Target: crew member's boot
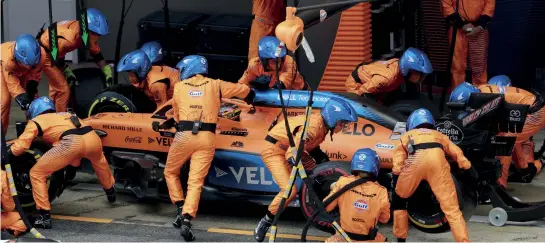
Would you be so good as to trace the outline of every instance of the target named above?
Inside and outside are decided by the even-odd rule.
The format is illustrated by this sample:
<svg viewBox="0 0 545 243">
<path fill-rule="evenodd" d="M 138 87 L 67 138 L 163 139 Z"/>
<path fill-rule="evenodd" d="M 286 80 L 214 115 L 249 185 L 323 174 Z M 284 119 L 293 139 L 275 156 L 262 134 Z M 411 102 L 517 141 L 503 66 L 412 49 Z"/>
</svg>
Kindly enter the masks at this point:
<svg viewBox="0 0 545 243">
<path fill-rule="evenodd" d="M 183 218 L 181 226 L 180 234 L 184 239 L 186 242 L 193 241 L 196 239 L 196 238 L 191 229 L 191 223 L 190 221 L 192 217 L 189 215 L 185 214 L 184 216 L 183 214 Z"/>
<path fill-rule="evenodd" d="M 182 224 L 183 219 L 182 216 L 182 209 L 184 202 L 185 201 L 179 201 L 175 203 L 176 205 L 177 211 L 175 219 L 173 223 L 173 226 L 176 228 L 180 228 Z"/>
<path fill-rule="evenodd" d="M 113 185 L 112 188 L 108 189 L 104 189 L 105 192 L 108 200 L 111 204 L 112 203 L 116 201 L 116 193 L 115 188 Z"/>
<path fill-rule="evenodd" d="M 1 231 L 1 239 L 4 240 L 10 240 L 17 239 L 17 238 L 12 230 L 7 229 L 3 231 Z"/>
<path fill-rule="evenodd" d="M 531 183 L 537 172 L 537 169 L 534 163 L 528 163 L 528 167 L 526 169 L 522 169 L 518 171 L 513 174 L 509 175 L 508 181 L 510 182 L 523 183 Z"/>
<path fill-rule="evenodd" d="M 34 227 L 38 228 L 51 229 L 52 227 L 52 222 L 51 218 L 50 211 L 46 210 L 39 210 L 40 214 L 41 215 L 37 217 L 34 222 Z"/>
<path fill-rule="evenodd" d="M 260 221 L 256 227 L 254 231 L 254 236 L 255 240 L 259 242 L 263 242 L 264 239 L 271 226 L 274 216 L 269 212 L 266 213 L 268 214 L 264 216 Z"/>
</svg>

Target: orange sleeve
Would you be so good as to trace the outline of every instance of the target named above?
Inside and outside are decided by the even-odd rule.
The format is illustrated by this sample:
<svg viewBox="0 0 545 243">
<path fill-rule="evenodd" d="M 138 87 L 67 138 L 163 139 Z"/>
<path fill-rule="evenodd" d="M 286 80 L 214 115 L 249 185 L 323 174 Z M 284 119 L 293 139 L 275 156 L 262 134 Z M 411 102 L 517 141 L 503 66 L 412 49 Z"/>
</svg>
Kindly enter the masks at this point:
<svg viewBox="0 0 545 243">
<path fill-rule="evenodd" d="M 493 17 L 495 9 L 496 0 L 485 0 L 485 5 L 484 9 L 482 13 L 482 15 L 486 15 L 490 17 Z"/>
<path fill-rule="evenodd" d="M 168 100 L 167 95 L 167 88 L 166 84 L 159 82 L 155 82 L 150 86 L 150 90 L 158 107 L 162 106 Z"/>
<path fill-rule="evenodd" d="M 378 75 L 374 75 L 370 81 L 365 83 L 361 85 L 358 92 L 361 94 L 372 94 L 377 93 L 379 92 L 381 87 L 387 87 L 392 81 L 382 76 Z"/>
<path fill-rule="evenodd" d="M 89 53 L 94 56 L 95 55 L 101 52 L 101 51 L 100 47 L 98 43 L 99 39 L 99 35 L 89 34 Z"/>
<path fill-rule="evenodd" d="M 222 98 L 228 98 L 237 97 L 242 99 L 249 95 L 250 90 L 249 86 L 239 83 L 232 83 L 224 81 L 218 80 L 217 80 L 219 85 Z"/>
<path fill-rule="evenodd" d="M 404 165 L 405 161 L 407 158 L 407 152 L 405 149 L 404 145 L 405 136 L 402 136 L 399 145 L 394 149 L 393 164 L 392 173 L 396 175 L 400 175 L 401 169 Z"/>
<path fill-rule="evenodd" d="M 35 123 L 31 120 L 27 124 L 24 131 L 15 141 L 11 146 L 10 148 L 13 154 L 13 155 L 18 156 L 22 154 L 25 150 L 29 149 L 34 139 L 37 137 L 38 133 L 38 128 Z"/>
<path fill-rule="evenodd" d="M 237 82 L 245 85 L 250 86 L 250 82 L 253 81 L 259 76 L 258 69 L 256 66 L 261 64 L 253 59 L 249 62 L 249 63 L 247 68 L 243 75 Z"/>
<path fill-rule="evenodd" d="M 352 76 L 352 74 L 350 74 L 347 78 L 345 84 L 345 88 L 347 92 L 354 93 L 360 95 L 362 94 L 360 92 L 361 84 L 356 82 Z"/>
<path fill-rule="evenodd" d="M 456 0 L 441 0 L 441 7 L 443 16 L 446 17 L 450 15 L 455 13 Z"/>
<path fill-rule="evenodd" d="M 344 184 L 341 185 L 343 177 L 340 177 L 333 187 L 333 188 L 328 195 L 328 196 L 325 197 L 323 201 L 324 202 L 329 198 L 343 187 L 344 187 Z M 326 211 L 329 212 L 336 208 L 338 205 L 338 199 L 341 197 L 338 197 L 332 201 L 329 205 L 326 205 Z"/>
<path fill-rule="evenodd" d="M 379 222 L 383 223 L 384 224 L 388 223 L 388 222 L 390 218 L 390 203 L 388 195 L 388 193 L 385 188 L 381 187 L 380 190 L 380 194 L 379 192 L 381 203 L 381 211 L 379 217 Z"/>
<path fill-rule="evenodd" d="M 465 157 L 462 150 L 449 139 L 446 135 L 440 134 L 438 135 L 441 136 L 443 142 L 442 143 L 444 151 L 455 161 L 458 163 L 459 168 L 467 170 L 467 169 L 471 168 L 471 164 L 469 160 Z"/>
<path fill-rule="evenodd" d="M 23 93 L 25 93 L 25 91 L 22 86 L 18 77 L 12 74 L 14 73 L 9 69 L 9 64 L 5 65 L 7 66 L 2 65 L 2 76 L 3 81 L 6 82 L 6 85 L 11 96 L 14 98 L 19 95 Z"/>
<path fill-rule="evenodd" d="M 9 182 L 7 178 L 7 172 L 3 170 L 1 172 L 1 179 L 0 177 L 2 189 L 1 202 L 3 210 L 9 211 L 13 211 L 15 208 L 15 204 L 12 197 L 9 187 Z"/>
<path fill-rule="evenodd" d="M 323 139 L 319 139 L 318 128 L 313 126 L 309 126 L 307 132 L 307 137 L 304 143 L 304 151 L 308 152 L 319 146 Z M 298 147 L 301 139 L 303 127 L 303 125 L 301 125 L 301 127 L 298 132 L 294 138 L 296 152 L 298 149 Z M 286 160 L 290 158 L 292 155 L 292 149 L 290 146 L 286 152 L 285 156 Z M 308 121 L 311 122 L 313 121 Z"/>
<path fill-rule="evenodd" d="M 174 88 L 174 92 L 172 100 L 172 111 L 173 117 L 176 122 L 179 122 L 179 107 L 178 100 L 180 99 L 179 96 L 179 88 L 177 88 L 180 83 L 177 83 Z"/>
</svg>

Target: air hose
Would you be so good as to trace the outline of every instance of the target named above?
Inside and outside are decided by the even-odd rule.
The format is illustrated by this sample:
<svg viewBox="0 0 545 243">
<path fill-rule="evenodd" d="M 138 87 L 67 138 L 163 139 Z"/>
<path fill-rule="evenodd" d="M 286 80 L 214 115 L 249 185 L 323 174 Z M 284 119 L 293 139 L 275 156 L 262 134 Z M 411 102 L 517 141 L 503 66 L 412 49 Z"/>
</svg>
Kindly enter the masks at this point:
<svg viewBox="0 0 545 243">
<path fill-rule="evenodd" d="M 336 192 L 328 198 L 323 203 L 324 207 L 326 207 L 330 204 L 336 199 L 344 193 L 349 190 L 368 181 L 368 178 L 364 177 L 356 180 L 346 185 L 338 191 Z M 308 230 L 312 224 L 313 221 L 316 216 L 320 213 L 327 213 L 326 211 L 322 211 L 319 209 L 317 209 L 309 216 L 301 234 L 301 242 L 306 242 L 306 237 Z M 321 202 L 316 202 L 317 204 Z"/>
</svg>

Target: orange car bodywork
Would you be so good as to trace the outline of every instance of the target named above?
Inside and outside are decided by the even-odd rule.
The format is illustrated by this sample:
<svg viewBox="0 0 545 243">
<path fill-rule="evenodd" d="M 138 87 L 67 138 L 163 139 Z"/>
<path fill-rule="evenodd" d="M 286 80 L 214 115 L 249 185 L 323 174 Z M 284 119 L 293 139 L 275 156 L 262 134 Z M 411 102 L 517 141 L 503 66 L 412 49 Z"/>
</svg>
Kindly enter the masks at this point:
<svg viewBox="0 0 545 243">
<path fill-rule="evenodd" d="M 153 131 L 151 125 L 153 121 L 163 122 L 165 118 L 152 118 L 153 114 L 139 113 L 99 113 L 86 119 L 95 130 L 102 130 L 108 134 L 102 138 L 103 147 L 161 152 L 167 153 L 174 136 L 175 128 L 158 132 Z M 237 104 L 242 111 L 240 115 L 240 122 L 220 117 L 216 131 L 217 137 L 216 146 L 217 150 L 228 150 L 259 154 L 266 144 L 265 138 L 270 125 L 281 111 L 281 108 L 256 106 L 254 112 L 250 110 L 250 106 L 238 100 L 222 99 L 226 103 Z M 381 159 L 381 168 L 392 169 L 393 148 L 398 144 L 398 140 L 391 140 L 392 130 L 360 117 L 358 122 L 347 127 L 340 133 L 335 135 L 332 142 L 328 137 L 320 147 L 333 160 L 350 161 L 356 150 L 366 147 L 376 150 Z M 294 116 L 306 113 L 304 108 L 291 108 L 287 110 L 289 116 Z M 158 108 L 156 113 L 165 114 L 171 107 L 169 101 L 163 106 Z M 282 115 L 277 122 L 283 122 Z M 312 111 L 319 112 L 319 108 Z"/>
</svg>

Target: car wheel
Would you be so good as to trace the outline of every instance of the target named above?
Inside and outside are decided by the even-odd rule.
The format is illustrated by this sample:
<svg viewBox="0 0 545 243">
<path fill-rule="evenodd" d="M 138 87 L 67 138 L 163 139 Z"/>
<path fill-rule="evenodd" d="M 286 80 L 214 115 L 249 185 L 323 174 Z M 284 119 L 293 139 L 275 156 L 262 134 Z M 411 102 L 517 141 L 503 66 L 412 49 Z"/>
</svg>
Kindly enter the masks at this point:
<svg viewBox="0 0 545 243">
<path fill-rule="evenodd" d="M 330 193 L 330 185 L 338 180 L 340 176 L 350 175 L 350 163 L 341 161 L 330 161 L 318 165 L 309 176 L 311 182 L 311 186 L 316 193 L 319 199 L 322 200 Z M 298 193 L 300 203 L 300 207 L 304 216 L 307 220 L 314 212 L 317 208 L 315 201 L 311 199 L 307 185 L 302 183 L 302 186 Z M 319 214 L 313 222 L 313 226 L 318 229 L 326 232 L 333 233 L 335 232 L 327 218 L 320 214 Z M 340 214 L 337 208 L 329 213 L 338 222 Z"/>
<path fill-rule="evenodd" d="M 156 107 L 155 103 L 149 100 L 149 98 L 141 91 L 130 85 L 123 84 L 113 86 L 106 89 L 95 97 L 89 106 L 86 117 L 89 116 L 104 112 L 129 112 L 133 113 L 137 112 L 144 113 L 150 113 L 154 111 Z"/>
<path fill-rule="evenodd" d="M 417 229 L 426 233 L 442 233 L 450 231 L 450 225 L 449 225 L 445 215 L 442 211 L 439 204 L 426 181 L 422 181 L 414 193 L 408 200 L 408 208 L 409 222 Z M 466 221 L 470 219 L 473 214 L 476 207 L 476 200 L 470 197 L 462 191 L 463 187 L 461 181 L 457 180 L 455 176 L 452 176 L 458 196 L 459 207 L 463 214 Z"/>
<path fill-rule="evenodd" d="M 71 91 L 73 95 L 73 99 L 71 99 L 71 102 L 75 102 L 74 108 L 77 115 L 81 118 L 87 117 L 87 109 L 97 95 L 103 91 L 105 87 L 105 78 L 103 72 L 98 68 L 80 68 L 72 70 L 74 74 L 77 78 L 80 86 L 73 87 Z"/>
<path fill-rule="evenodd" d="M 12 171 L 15 185 L 21 205 L 25 211 L 30 211 L 35 210 L 35 202 L 32 193 L 32 186 L 30 180 L 30 170 L 36 163 L 38 159 L 42 157 L 45 152 L 49 150 L 51 146 L 39 140 L 32 142 L 32 146 L 21 155 L 16 157 L 12 157 L 10 163 L 12 167 Z M 55 172 L 47 178 L 47 182 L 49 201 L 51 202 L 58 196 L 64 181 L 64 169 L 58 170 L 60 171 Z"/>
<path fill-rule="evenodd" d="M 425 108 L 429 110 L 433 115 L 435 119 L 441 117 L 441 113 L 439 110 L 438 106 L 428 99 L 429 98 L 421 97 L 418 99 L 406 99 L 398 100 L 392 103 L 389 107 L 392 110 L 402 114 L 407 117 L 414 111 L 420 108 Z"/>
</svg>

